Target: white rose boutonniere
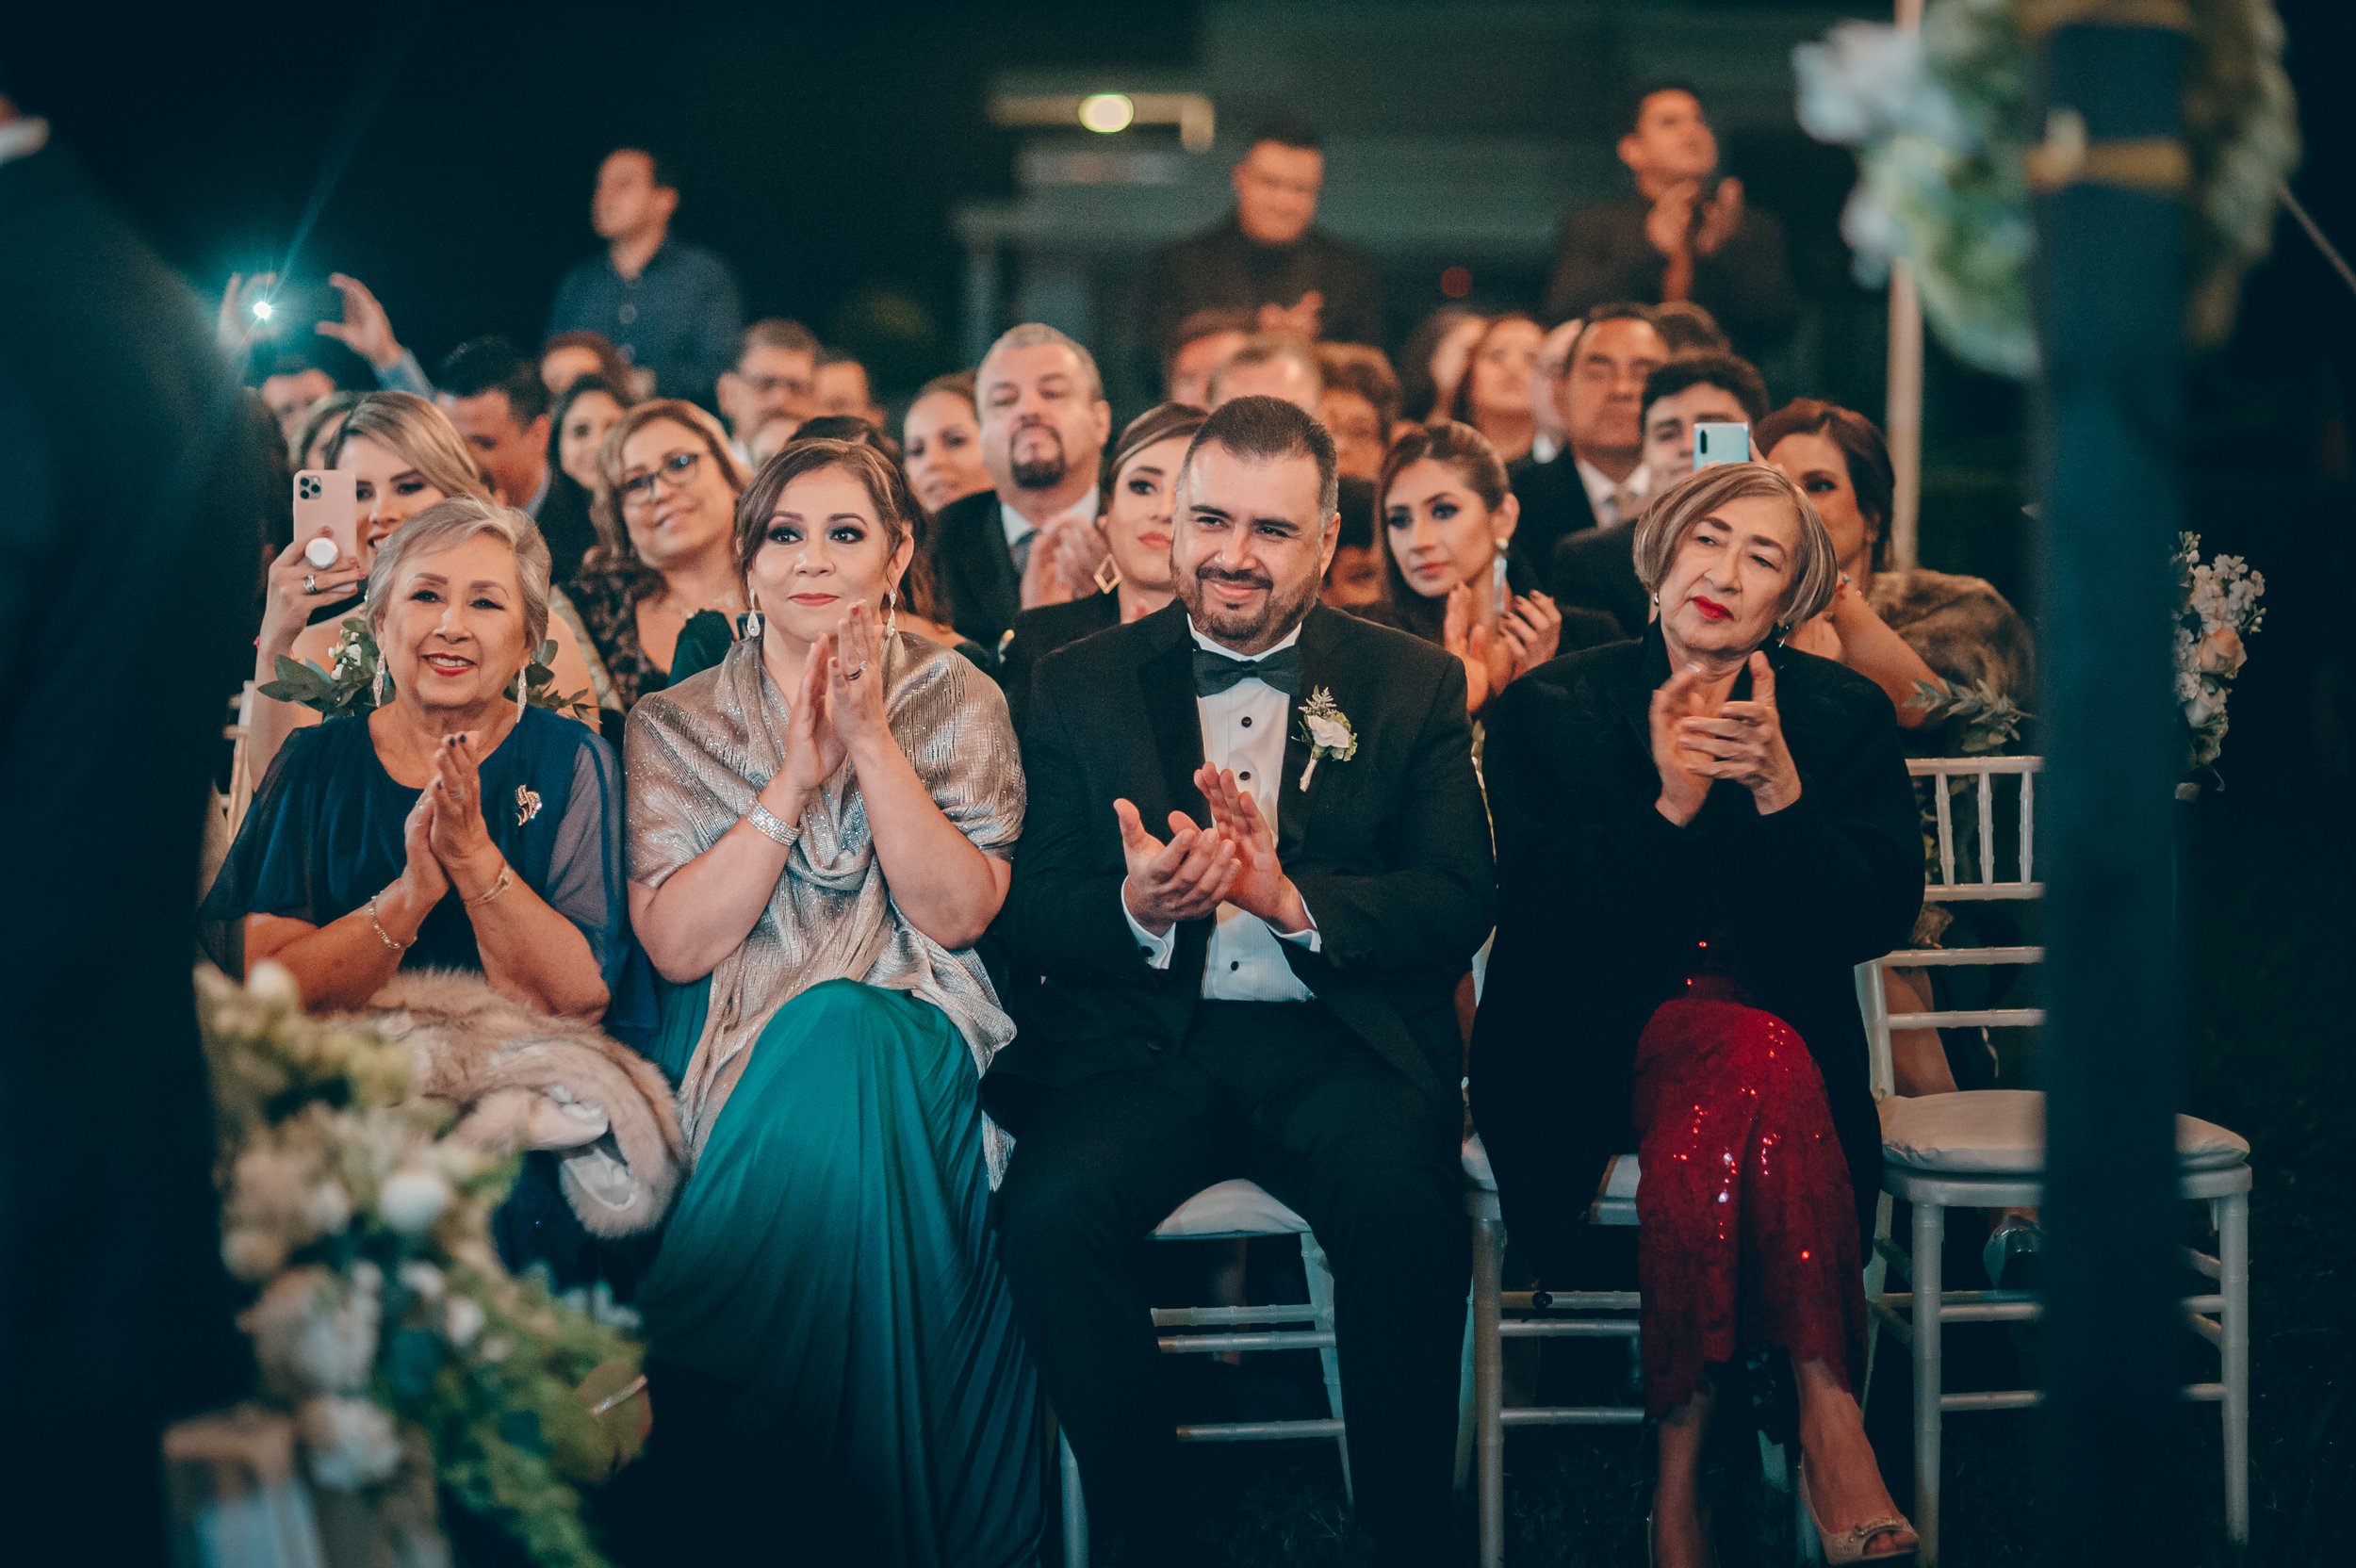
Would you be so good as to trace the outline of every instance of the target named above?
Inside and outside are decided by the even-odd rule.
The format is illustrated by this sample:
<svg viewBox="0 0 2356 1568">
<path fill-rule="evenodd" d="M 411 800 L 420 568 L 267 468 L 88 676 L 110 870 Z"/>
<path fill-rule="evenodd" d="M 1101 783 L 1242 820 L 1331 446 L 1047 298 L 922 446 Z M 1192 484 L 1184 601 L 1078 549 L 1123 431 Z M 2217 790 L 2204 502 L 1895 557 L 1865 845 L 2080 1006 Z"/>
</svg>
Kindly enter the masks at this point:
<svg viewBox="0 0 2356 1568">
<path fill-rule="evenodd" d="M 1318 762 L 1329 757 L 1342 762 L 1353 759 L 1359 742 L 1347 716 L 1339 710 L 1328 688 L 1317 687 L 1300 708 L 1301 726 L 1300 736 L 1311 744 L 1311 757 L 1301 776 L 1298 788 L 1307 790 Z"/>
</svg>

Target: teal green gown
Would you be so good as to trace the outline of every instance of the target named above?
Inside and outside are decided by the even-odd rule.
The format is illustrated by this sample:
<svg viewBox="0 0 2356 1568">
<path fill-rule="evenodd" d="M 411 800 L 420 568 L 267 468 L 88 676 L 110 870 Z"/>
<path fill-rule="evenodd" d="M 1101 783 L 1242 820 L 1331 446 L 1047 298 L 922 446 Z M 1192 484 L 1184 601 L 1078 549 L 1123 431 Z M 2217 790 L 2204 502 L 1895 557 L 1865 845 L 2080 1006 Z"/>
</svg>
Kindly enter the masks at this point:
<svg viewBox="0 0 2356 1568">
<path fill-rule="evenodd" d="M 827 1541 L 855 1544 L 861 1563 L 989 1567 L 1034 1561 L 1043 1521 L 1041 1402 L 993 1248 L 975 1067 L 967 1043 L 940 1009 L 902 992 L 835 979 L 794 998 L 765 1026 L 679 1198 L 640 1296 L 654 1378 L 657 1446 L 675 1416 L 728 1429 L 691 1436 L 735 1446 L 728 1468 L 796 1503 L 774 1519 L 773 1553 L 743 1542 L 734 1561 L 820 1562 Z M 674 989 L 666 996 L 656 1057 L 677 1078 L 704 1029 L 708 982 Z M 686 1369 L 706 1394 L 677 1411 L 663 1411 L 663 1368 Z"/>
</svg>

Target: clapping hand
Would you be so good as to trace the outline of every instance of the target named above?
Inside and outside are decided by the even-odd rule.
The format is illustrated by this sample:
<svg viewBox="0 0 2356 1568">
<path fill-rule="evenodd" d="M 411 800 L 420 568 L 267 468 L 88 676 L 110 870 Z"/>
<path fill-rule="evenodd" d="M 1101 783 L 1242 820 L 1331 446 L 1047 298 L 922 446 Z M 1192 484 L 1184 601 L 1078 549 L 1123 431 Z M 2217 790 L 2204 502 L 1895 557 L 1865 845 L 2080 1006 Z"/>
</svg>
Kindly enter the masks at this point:
<svg viewBox="0 0 2356 1568">
<path fill-rule="evenodd" d="M 1031 546 L 1019 586 L 1019 605 L 1024 609 L 1066 602 L 1077 596 L 1063 568 L 1063 558 L 1072 523 L 1059 517 L 1039 528 L 1031 539 Z"/>
<path fill-rule="evenodd" d="M 419 798 L 405 820 L 403 829 L 404 865 L 398 886 L 403 886 L 418 911 L 428 910 L 439 903 L 450 888 L 448 875 L 436 854 L 432 841 L 436 811 L 434 792 L 430 788 L 420 792 Z"/>
<path fill-rule="evenodd" d="M 1470 586 L 1460 584 L 1448 595 L 1444 614 L 1443 642 L 1446 650 L 1458 657 L 1465 668 L 1468 713 L 1480 713 L 1493 694 L 1501 690 L 1515 673 L 1514 650 L 1494 631 L 1476 618 L 1476 604 Z"/>
<path fill-rule="evenodd" d="M 1646 216 L 1644 232 L 1655 252 L 1671 260 L 1689 254 L 1693 242 L 1694 212 L 1700 194 L 1699 181 L 1689 179 L 1672 183 L 1658 194 Z"/>
<path fill-rule="evenodd" d="M 788 695 L 789 717 L 784 763 L 777 776 L 791 797 L 785 801 L 768 801 L 773 810 L 798 804 L 805 796 L 821 789 L 843 763 L 848 752 L 828 710 L 831 681 L 828 667 L 833 651 L 826 638 L 811 644 L 805 660 L 801 677 Z"/>
<path fill-rule="evenodd" d="M 1226 900 L 1240 871 L 1237 849 L 1220 831 L 1200 827 L 1182 812 L 1170 813 L 1170 839 L 1166 843 L 1148 833 L 1134 804 L 1122 797 L 1114 802 L 1127 873 L 1121 889 L 1123 901 L 1137 924 L 1158 937 L 1179 922 L 1208 917 Z"/>
<path fill-rule="evenodd" d="M 1802 785 L 1780 727 L 1774 669 L 1763 650 L 1750 655 L 1753 694 L 1751 700 L 1726 702 L 1715 716 L 1693 714 L 1677 720 L 1677 744 L 1693 773 L 1705 779 L 1728 779 L 1749 791 L 1761 816 L 1779 810 L 1798 800 Z"/>
<path fill-rule="evenodd" d="M 1689 825 L 1701 809 L 1712 780 L 1696 766 L 1703 759 L 1685 745 L 1681 726 L 1702 710 L 1701 672 L 1698 666 L 1687 665 L 1654 693 L 1649 705 L 1649 729 L 1652 756 L 1661 787 L 1656 805 L 1661 815 L 1680 827 Z"/>
<path fill-rule="evenodd" d="M 464 898 L 478 898 L 493 887 L 503 860 L 489 835 L 483 810 L 479 758 L 475 755 L 473 735 L 462 732 L 444 737 L 434 753 L 434 775 L 423 793 L 433 803 L 428 840 L 434 855 Z"/>
<path fill-rule="evenodd" d="M 1071 598 L 1085 597 L 1098 591 L 1096 573 L 1108 553 L 1109 547 L 1102 530 L 1088 522 L 1066 521 L 1055 543 L 1055 566 Z"/>
<path fill-rule="evenodd" d="M 1235 849 L 1237 874 L 1226 893 L 1226 901 L 1268 923 L 1277 932 L 1297 932 L 1308 926 L 1307 912 L 1297 889 L 1284 874 L 1279 860 L 1275 837 L 1251 793 L 1241 789 L 1235 774 L 1203 764 L 1194 779 L 1208 803 L 1215 829 Z"/>
<path fill-rule="evenodd" d="M 1693 238 L 1693 249 L 1702 256 L 1713 256 L 1741 226 L 1743 215 L 1743 192 L 1740 180 L 1729 177 L 1721 180 L 1711 199 L 1702 206 L 1699 226 Z"/>
<path fill-rule="evenodd" d="M 316 333 L 340 342 L 376 368 L 384 369 L 400 361 L 404 351 L 395 336 L 386 310 L 361 281 L 340 273 L 332 273 L 328 282 L 341 296 L 342 318 L 339 321 L 319 320 Z"/>
<path fill-rule="evenodd" d="M 1510 678 L 1522 675 L 1557 656 L 1562 618 L 1551 596 L 1541 593 L 1514 596 L 1500 616 L 1497 632 L 1511 653 L 1512 664 Z"/>
<path fill-rule="evenodd" d="M 845 611 L 834 634 L 826 642 L 825 712 L 838 753 L 845 755 L 878 742 L 891 743 L 885 705 L 879 640 L 872 624 L 872 612 L 865 604 L 855 602 Z"/>
<path fill-rule="evenodd" d="M 1256 326 L 1259 332 L 1287 335 L 1313 341 L 1321 336 L 1322 292 L 1315 289 L 1307 291 L 1293 306 L 1285 307 L 1271 303 L 1262 304 L 1257 311 Z"/>
</svg>

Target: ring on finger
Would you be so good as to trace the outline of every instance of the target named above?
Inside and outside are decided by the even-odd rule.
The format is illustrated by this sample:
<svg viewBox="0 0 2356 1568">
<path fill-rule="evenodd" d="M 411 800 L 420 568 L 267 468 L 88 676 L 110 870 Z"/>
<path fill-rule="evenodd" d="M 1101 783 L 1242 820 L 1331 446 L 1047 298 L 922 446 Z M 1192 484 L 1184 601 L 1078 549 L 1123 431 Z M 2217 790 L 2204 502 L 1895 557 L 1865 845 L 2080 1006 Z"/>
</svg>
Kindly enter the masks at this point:
<svg viewBox="0 0 2356 1568">
<path fill-rule="evenodd" d="M 315 574 L 306 573 L 303 580 L 303 592 L 307 595 L 315 595 L 319 591 L 318 581 Z"/>
</svg>

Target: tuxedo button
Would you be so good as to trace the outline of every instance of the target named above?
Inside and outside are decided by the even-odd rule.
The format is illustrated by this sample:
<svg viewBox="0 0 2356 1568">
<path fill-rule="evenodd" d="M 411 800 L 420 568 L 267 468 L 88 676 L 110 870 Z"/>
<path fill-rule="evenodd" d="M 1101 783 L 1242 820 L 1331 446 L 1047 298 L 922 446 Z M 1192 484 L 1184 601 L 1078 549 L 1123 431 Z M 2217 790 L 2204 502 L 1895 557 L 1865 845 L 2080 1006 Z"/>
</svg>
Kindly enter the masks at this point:
<svg viewBox="0 0 2356 1568">
<path fill-rule="evenodd" d="M 1252 774 L 1248 771 L 1244 771 L 1238 775 L 1239 781 L 1249 782 L 1252 777 Z"/>
<path fill-rule="evenodd" d="M 1246 715 L 1241 717 L 1240 722 L 1241 726 L 1246 728 L 1252 727 L 1252 720 L 1250 716 Z"/>
<path fill-rule="evenodd" d="M 1239 971 L 1240 965 L 1239 961 L 1231 961 L 1230 967 L 1231 972 Z"/>
</svg>

